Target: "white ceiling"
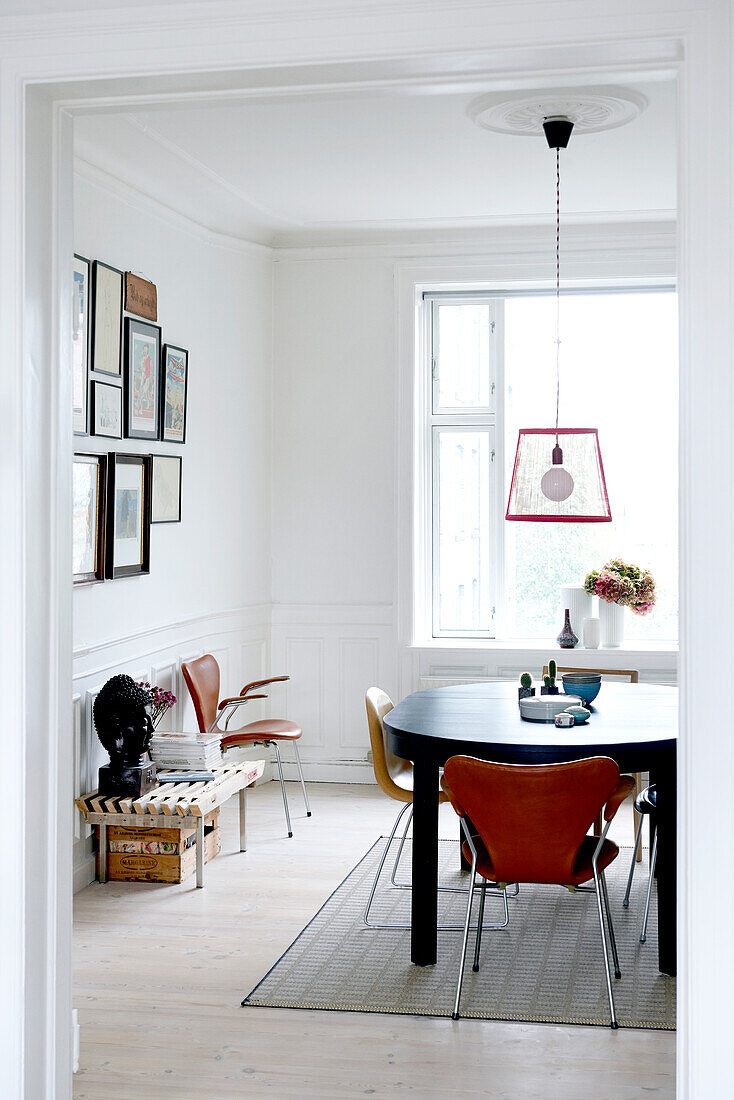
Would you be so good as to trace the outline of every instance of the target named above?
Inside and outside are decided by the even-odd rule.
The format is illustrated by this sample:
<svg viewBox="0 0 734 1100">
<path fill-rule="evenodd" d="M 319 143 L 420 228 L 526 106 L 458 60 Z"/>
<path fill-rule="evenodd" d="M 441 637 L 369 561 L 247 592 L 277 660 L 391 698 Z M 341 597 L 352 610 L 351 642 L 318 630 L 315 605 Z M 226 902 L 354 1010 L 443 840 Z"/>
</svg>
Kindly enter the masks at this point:
<svg viewBox="0 0 734 1100">
<path fill-rule="evenodd" d="M 548 220 L 554 211 L 554 158 L 543 140 L 488 132 L 471 121 L 466 110 L 478 92 L 443 91 L 424 94 L 402 90 L 372 91 L 351 94 L 287 96 L 259 100 L 138 110 L 131 114 L 86 115 L 76 119 L 75 138 L 77 155 L 212 230 L 264 243 L 291 243 L 323 233 L 411 229 L 440 230 Z M 578 134 L 562 157 L 562 208 L 568 218 L 672 218 L 676 204 L 675 83 L 670 80 L 629 84 L 649 101 L 641 116 L 623 127 L 595 134 Z"/>
</svg>

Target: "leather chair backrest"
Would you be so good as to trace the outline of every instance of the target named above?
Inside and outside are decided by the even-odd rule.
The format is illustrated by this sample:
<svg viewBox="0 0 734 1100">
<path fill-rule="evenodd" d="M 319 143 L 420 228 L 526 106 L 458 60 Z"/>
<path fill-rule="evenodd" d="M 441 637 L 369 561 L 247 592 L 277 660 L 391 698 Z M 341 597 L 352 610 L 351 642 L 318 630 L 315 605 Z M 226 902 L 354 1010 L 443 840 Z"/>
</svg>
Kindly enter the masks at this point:
<svg viewBox="0 0 734 1100">
<path fill-rule="evenodd" d="M 594 757 L 572 762 L 543 765 L 518 765 L 489 762 L 459 755 L 446 761 L 443 786 L 458 813 L 468 815 L 486 848 L 498 881 L 568 885 L 579 849 L 590 827 L 619 784 L 619 769 L 615 761 L 606 757 Z"/>
<path fill-rule="evenodd" d="M 220 670 L 216 658 L 209 653 L 191 662 L 182 663 L 182 672 L 193 702 L 200 732 L 207 732 L 216 718 L 220 686 Z"/>
<path fill-rule="evenodd" d="M 383 723 L 384 717 L 395 707 L 388 695 L 378 687 L 372 687 L 367 691 L 365 699 L 375 778 L 380 787 L 390 798 L 406 802 L 406 786 L 402 786 L 395 782 L 395 778 L 411 776 L 412 765 L 391 753 L 387 748 Z"/>
</svg>

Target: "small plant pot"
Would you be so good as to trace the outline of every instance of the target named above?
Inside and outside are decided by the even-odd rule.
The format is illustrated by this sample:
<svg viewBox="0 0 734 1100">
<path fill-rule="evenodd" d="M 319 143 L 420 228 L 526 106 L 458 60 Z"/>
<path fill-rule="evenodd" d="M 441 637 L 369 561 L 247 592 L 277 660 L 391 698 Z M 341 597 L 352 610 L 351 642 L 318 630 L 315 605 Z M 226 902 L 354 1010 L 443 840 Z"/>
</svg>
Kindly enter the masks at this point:
<svg viewBox="0 0 734 1100">
<path fill-rule="evenodd" d="M 556 686 L 548 687 L 543 685 L 540 690 L 541 695 L 556 695 L 560 694 L 560 689 Z"/>
<path fill-rule="evenodd" d="M 525 698 L 534 697 L 535 695 L 535 688 L 533 687 L 528 688 L 520 687 L 518 690 L 518 699 L 521 700 Z"/>
</svg>

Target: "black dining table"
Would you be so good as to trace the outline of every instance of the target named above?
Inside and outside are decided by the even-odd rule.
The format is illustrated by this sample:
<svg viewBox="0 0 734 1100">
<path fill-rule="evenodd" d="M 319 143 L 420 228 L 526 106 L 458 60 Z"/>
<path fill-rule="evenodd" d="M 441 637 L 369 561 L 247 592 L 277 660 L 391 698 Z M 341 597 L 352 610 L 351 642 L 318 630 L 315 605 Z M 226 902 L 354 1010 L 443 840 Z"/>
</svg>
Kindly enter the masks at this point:
<svg viewBox="0 0 734 1100">
<path fill-rule="evenodd" d="M 658 965 L 663 974 L 676 974 L 676 746 L 678 721 L 677 690 L 675 686 L 604 682 L 587 723 L 567 729 L 520 718 L 516 680 L 443 687 L 407 695 L 384 719 L 389 751 L 414 764 L 414 798 L 411 917 L 411 961 L 420 966 L 437 962 L 438 802 L 440 770 L 450 756 L 466 755 L 504 763 L 542 764 L 602 755 L 614 758 L 623 773 L 650 772 L 650 781 L 657 784 L 657 823 Z"/>
</svg>

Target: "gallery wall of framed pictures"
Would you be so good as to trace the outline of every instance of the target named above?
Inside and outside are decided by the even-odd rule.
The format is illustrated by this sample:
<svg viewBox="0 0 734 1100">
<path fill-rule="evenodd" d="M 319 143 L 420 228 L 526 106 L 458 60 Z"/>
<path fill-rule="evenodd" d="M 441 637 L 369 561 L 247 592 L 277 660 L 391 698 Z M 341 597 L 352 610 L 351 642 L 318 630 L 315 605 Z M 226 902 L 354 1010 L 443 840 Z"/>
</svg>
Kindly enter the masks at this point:
<svg viewBox="0 0 734 1100">
<path fill-rule="evenodd" d="M 163 327 L 158 321 L 157 288 L 152 282 L 102 261 L 75 254 L 73 260 L 73 386 L 73 432 L 78 436 L 184 445 L 186 441 L 189 351 L 174 343 L 163 343 Z M 141 454 L 119 450 L 107 453 L 74 455 L 74 585 L 149 573 L 150 569 L 150 525 L 181 522 L 182 458 L 172 454 Z"/>
</svg>

